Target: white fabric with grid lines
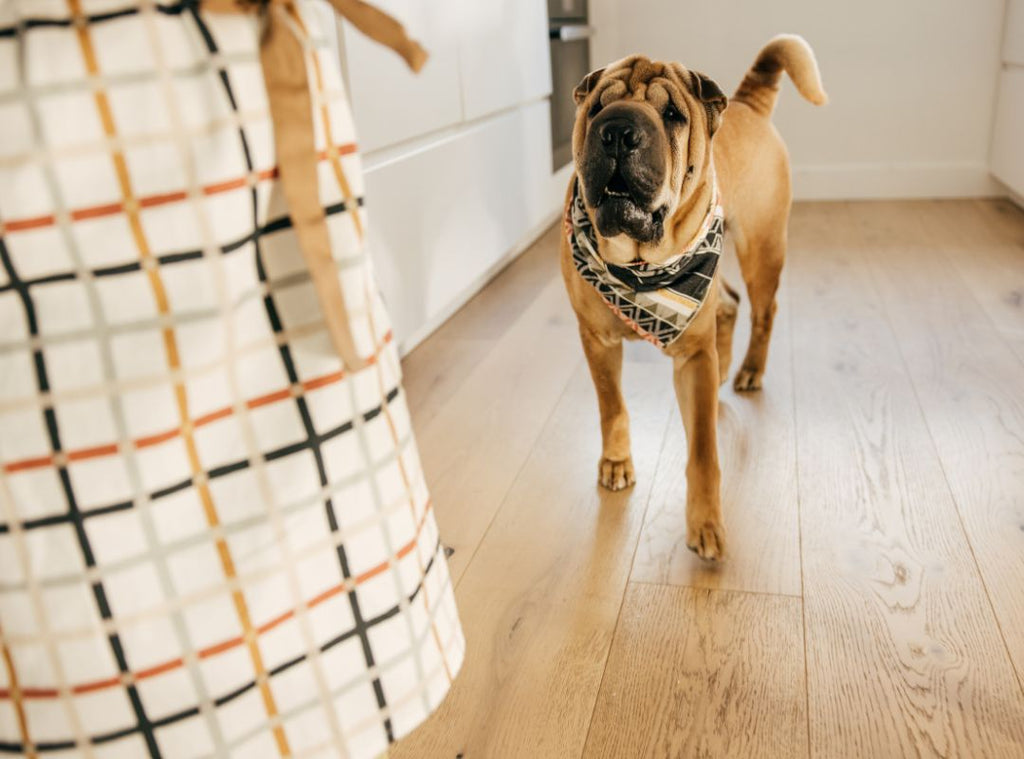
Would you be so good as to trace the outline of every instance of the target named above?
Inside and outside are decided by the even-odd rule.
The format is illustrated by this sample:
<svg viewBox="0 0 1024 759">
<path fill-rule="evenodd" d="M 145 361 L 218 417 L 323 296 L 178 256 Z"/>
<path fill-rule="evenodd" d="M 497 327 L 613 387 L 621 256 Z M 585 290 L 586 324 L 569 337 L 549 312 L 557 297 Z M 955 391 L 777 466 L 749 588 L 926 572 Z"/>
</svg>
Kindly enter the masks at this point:
<svg viewBox="0 0 1024 759">
<path fill-rule="evenodd" d="M 314 95 L 321 196 L 358 351 L 377 357 L 369 368 L 349 375 L 334 353 L 277 184 L 272 131 L 258 59 L 258 22 L 252 17 L 201 13 L 194 2 L 132 3 L 128 0 L 0 2 L 0 755 L 128 757 L 376 756 L 422 721 L 441 702 L 462 662 L 464 646 L 449 578 L 402 394 L 397 354 L 363 242 L 362 179 L 352 123 L 335 58 L 314 27 L 308 64 Z"/>
</svg>

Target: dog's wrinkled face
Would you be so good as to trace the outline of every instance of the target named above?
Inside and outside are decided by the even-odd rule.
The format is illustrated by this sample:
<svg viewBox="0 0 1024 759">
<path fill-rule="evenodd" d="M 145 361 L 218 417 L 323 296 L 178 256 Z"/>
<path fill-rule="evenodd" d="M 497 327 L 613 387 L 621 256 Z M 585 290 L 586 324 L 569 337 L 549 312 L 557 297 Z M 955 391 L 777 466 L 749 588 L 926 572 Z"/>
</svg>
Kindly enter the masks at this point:
<svg viewBox="0 0 1024 759">
<path fill-rule="evenodd" d="M 636 55 L 589 74 L 574 91 L 578 111 L 573 136 L 573 155 L 585 203 L 593 217 L 599 234 L 606 239 L 626 235 L 639 250 L 658 247 L 665 236 L 667 223 L 698 187 L 707 170 L 711 151 L 711 138 L 718 127 L 727 101 L 715 82 L 676 63 L 654 62 Z"/>
</svg>

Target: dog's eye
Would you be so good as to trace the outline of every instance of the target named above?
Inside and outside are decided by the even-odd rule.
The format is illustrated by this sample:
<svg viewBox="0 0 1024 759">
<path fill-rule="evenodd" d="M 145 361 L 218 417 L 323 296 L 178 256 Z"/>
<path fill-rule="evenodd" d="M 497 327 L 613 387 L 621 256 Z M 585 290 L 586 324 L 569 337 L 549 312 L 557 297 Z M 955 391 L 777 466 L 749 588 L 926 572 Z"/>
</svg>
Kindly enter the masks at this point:
<svg viewBox="0 0 1024 759">
<path fill-rule="evenodd" d="M 593 118 L 602 110 L 603 106 L 599 99 L 595 100 L 588 112 L 588 117 Z"/>
<path fill-rule="evenodd" d="M 664 109 L 662 114 L 664 121 L 682 124 L 686 124 L 686 117 L 670 102 Z"/>
</svg>

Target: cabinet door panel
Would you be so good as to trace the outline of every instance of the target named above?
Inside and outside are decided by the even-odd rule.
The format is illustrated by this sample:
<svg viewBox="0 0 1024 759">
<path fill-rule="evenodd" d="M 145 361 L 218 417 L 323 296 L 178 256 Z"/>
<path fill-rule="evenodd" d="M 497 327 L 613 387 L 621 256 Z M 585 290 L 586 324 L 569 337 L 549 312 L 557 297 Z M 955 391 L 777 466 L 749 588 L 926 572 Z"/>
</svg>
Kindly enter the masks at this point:
<svg viewBox="0 0 1024 759">
<path fill-rule="evenodd" d="M 433 0 L 429 2 L 414 0 L 375 0 L 375 4 L 401 21 L 411 36 L 419 41 L 431 56 L 420 74 L 413 74 L 395 52 L 369 40 L 347 23 L 343 22 L 345 65 L 361 148 L 367 152 L 441 129 L 461 121 L 462 117 L 458 60 L 458 33 L 451 19 L 457 17 L 459 0 Z"/>
<path fill-rule="evenodd" d="M 392 162 L 366 168 L 366 185 L 371 249 L 380 282 L 400 345 L 440 317 L 487 272 L 557 210 L 551 189 L 549 126 L 546 103 L 539 102 L 486 121 L 478 127 Z"/>
<path fill-rule="evenodd" d="M 460 62 L 466 119 L 471 119 L 549 95 L 551 89 L 546 0 L 457 0 L 459 8 Z"/>
</svg>

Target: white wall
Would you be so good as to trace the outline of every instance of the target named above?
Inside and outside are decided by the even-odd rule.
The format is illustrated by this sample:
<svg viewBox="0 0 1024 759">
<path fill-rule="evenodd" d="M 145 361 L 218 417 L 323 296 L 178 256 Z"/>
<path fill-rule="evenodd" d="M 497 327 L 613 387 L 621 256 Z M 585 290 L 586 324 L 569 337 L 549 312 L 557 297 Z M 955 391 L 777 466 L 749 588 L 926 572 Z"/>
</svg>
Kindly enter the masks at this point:
<svg viewBox="0 0 1024 759">
<path fill-rule="evenodd" d="M 929 197 L 1001 194 L 1001 188 L 989 178 L 988 158 L 1003 25 L 1004 0 L 714 0 L 591 0 L 591 16 L 598 30 L 591 49 L 594 66 L 634 53 L 678 61 L 708 74 L 731 93 L 763 44 L 777 32 L 801 33 L 815 49 L 831 104 L 818 109 L 803 101 L 790 83 L 784 86 L 774 119 L 791 150 L 797 198 Z"/>
<path fill-rule="evenodd" d="M 478 290 L 484 282 L 536 238 L 559 214 L 568 172 L 552 173 L 548 101 L 551 85 L 545 0 L 375 0 L 375 4 L 397 17 L 430 53 L 430 60 L 418 76 L 410 73 L 394 53 L 373 43 L 345 23 L 340 30 L 341 49 L 364 165 L 371 251 L 401 351 L 406 353 Z"/>
</svg>

